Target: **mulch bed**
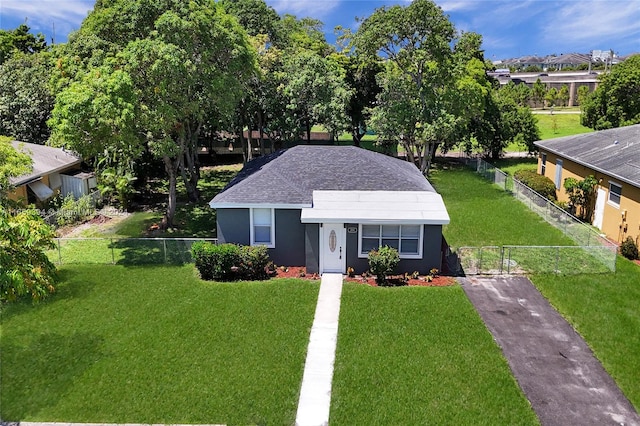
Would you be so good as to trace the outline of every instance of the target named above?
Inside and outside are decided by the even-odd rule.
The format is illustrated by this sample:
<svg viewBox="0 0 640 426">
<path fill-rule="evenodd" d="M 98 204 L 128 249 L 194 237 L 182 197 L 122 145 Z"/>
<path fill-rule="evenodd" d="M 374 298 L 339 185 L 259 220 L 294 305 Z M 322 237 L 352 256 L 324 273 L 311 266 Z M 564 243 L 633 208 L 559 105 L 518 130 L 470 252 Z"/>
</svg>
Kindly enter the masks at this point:
<svg viewBox="0 0 640 426">
<path fill-rule="evenodd" d="M 438 276 L 433 277 L 432 281 L 427 281 L 425 276 L 421 276 L 416 279 L 410 279 L 405 282 L 402 276 L 392 276 L 387 279 L 390 281 L 390 286 L 422 286 L 435 287 L 450 286 L 456 283 L 455 277 L 445 276 Z M 298 278 L 310 280 L 320 280 L 319 274 L 306 274 L 306 267 L 292 266 L 290 267 L 278 267 L 276 278 Z M 378 286 L 374 277 L 368 277 L 364 278 L 358 274 L 354 276 L 345 278 L 346 281 L 374 286 Z"/>
</svg>

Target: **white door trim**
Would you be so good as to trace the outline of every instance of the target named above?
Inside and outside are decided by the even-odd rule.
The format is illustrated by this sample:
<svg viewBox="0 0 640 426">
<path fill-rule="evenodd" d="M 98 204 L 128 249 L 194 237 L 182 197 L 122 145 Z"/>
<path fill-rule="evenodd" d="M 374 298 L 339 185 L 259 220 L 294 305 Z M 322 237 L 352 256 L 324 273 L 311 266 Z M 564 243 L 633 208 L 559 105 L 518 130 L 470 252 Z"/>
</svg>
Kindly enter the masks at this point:
<svg viewBox="0 0 640 426">
<path fill-rule="evenodd" d="M 346 267 L 346 230 L 343 224 L 327 223 L 325 224 L 320 224 L 319 231 L 319 267 L 320 273 L 327 272 L 334 272 L 345 273 Z M 325 241 L 325 227 L 335 227 L 337 240 L 336 242 L 337 248 L 341 257 L 340 271 L 330 270 L 325 271 L 325 251 L 328 246 L 328 242 Z"/>
<path fill-rule="evenodd" d="M 593 218 L 593 225 L 602 231 L 605 206 L 607 198 L 607 189 L 598 186 Z"/>
</svg>

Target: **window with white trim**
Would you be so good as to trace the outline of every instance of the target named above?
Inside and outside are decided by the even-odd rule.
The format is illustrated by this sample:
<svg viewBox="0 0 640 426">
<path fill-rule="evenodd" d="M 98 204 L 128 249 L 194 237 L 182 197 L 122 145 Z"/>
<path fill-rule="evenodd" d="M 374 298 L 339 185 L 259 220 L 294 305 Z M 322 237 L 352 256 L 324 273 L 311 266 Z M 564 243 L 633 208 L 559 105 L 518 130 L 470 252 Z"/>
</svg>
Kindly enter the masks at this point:
<svg viewBox="0 0 640 426">
<path fill-rule="evenodd" d="M 562 174 L 563 160 L 557 158 L 556 162 L 555 179 L 555 183 L 556 189 L 560 189 L 562 185 Z"/>
<path fill-rule="evenodd" d="M 421 258 L 422 254 L 423 225 L 377 225 L 361 224 L 359 231 L 359 257 L 366 257 L 371 250 L 376 249 L 382 246 L 389 246 L 397 249 L 401 258 Z"/>
<path fill-rule="evenodd" d="M 545 176 L 546 168 L 547 154 L 545 153 L 541 153 L 541 167 L 540 174 L 543 176 Z"/>
<path fill-rule="evenodd" d="M 621 195 L 622 189 L 621 185 L 617 184 L 613 182 L 609 182 L 609 189 L 608 202 L 613 205 L 617 207 L 621 206 L 620 205 Z"/>
<path fill-rule="evenodd" d="M 275 247 L 275 226 L 274 209 L 266 208 L 252 208 L 250 216 L 251 220 L 251 245 L 264 245 L 271 248 Z"/>
</svg>

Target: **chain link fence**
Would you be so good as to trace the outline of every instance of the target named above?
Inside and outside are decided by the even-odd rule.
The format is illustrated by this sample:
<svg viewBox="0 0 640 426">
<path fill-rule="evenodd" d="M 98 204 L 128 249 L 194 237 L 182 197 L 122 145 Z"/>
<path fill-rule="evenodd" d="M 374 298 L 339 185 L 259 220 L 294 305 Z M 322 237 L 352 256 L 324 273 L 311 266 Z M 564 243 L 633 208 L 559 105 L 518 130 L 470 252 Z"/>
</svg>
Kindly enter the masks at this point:
<svg viewBox="0 0 640 426">
<path fill-rule="evenodd" d="M 460 264 L 466 274 L 473 274 L 476 270 L 478 274 L 501 273 L 547 273 L 551 272 L 564 274 L 575 273 L 598 273 L 615 271 L 617 249 L 617 245 L 598 232 L 594 227 L 580 220 L 521 182 L 489 163 L 479 158 L 466 159 L 466 163 L 485 178 L 509 192 L 553 226 L 560 230 L 575 242 L 577 246 L 552 246 L 544 247 L 522 246 L 482 247 L 464 247 L 459 249 Z"/>
<path fill-rule="evenodd" d="M 218 239 L 188 238 L 58 238 L 54 240 L 56 247 L 47 252 L 49 259 L 56 264 L 114 264 L 133 265 L 156 264 L 182 264 L 192 262 L 191 251 L 191 245 L 197 241 L 208 241 L 216 244 Z"/>
</svg>

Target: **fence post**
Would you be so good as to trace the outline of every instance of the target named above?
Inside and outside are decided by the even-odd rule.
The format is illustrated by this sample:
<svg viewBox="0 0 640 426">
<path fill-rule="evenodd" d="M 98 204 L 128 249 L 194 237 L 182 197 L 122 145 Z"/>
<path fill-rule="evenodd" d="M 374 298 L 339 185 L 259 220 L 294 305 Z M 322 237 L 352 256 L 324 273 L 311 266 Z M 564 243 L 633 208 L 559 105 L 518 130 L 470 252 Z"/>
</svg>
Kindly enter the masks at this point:
<svg viewBox="0 0 640 426">
<path fill-rule="evenodd" d="M 478 274 L 481 274 L 482 272 L 482 256 L 483 250 L 482 252 L 482 247 L 480 247 L 478 248 L 479 252 L 478 271 Z"/>
<path fill-rule="evenodd" d="M 164 260 L 165 265 L 167 262 L 167 253 L 166 240 L 167 239 L 163 238 L 163 242 Z"/>
<path fill-rule="evenodd" d="M 559 272 L 559 263 L 560 251 L 560 247 L 556 247 L 556 260 L 555 273 L 558 274 Z"/>
<path fill-rule="evenodd" d="M 508 257 L 507 270 L 507 274 L 510 274 L 511 256 L 511 247 L 509 247 L 508 252 Z"/>
<path fill-rule="evenodd" d="M 61 251 L 61 243 L 60 238 L 57 238 L 57 246 L 58 250 L 59 260 L 58 264 L 60 265 L 62 264 Z"/>
<path fill-rule="evenodd" d="M 110 238 L 111 253 L 112 259 L 112 264 L 115 264 L 114 245 L 113 242 L 113 238 Z"/>
<path fill-rule="evenodd" d="M 501 250 L 500 267 L 500 275 L 504 274 L 503 273 L 504 257 L 504 246 L 501 246 Z"/>
</svg>

